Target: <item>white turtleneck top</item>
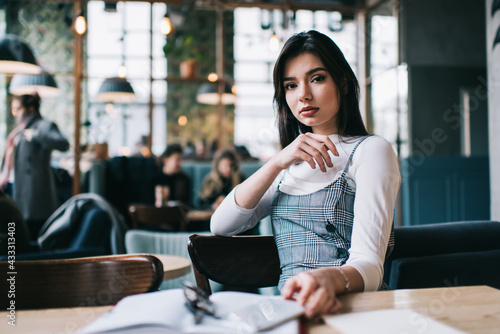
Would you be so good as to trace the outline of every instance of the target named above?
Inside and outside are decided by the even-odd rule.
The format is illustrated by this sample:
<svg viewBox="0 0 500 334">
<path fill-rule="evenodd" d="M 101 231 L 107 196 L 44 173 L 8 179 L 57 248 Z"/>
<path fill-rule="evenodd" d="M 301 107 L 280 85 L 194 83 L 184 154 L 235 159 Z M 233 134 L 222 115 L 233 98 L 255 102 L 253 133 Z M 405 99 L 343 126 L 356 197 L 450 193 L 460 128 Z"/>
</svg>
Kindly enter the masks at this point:
<svg viewBox="0 0 500 334">
<path fill-rule="evenodd" d="M 372 136 L 360 144 L 354 155 L 346 176 L 349 186 L 355 191 L 354 216 L 350 253 L 346 264 L 356 268 L 364 280 L 364 291 L 373 291 L 379 289 L 382 283 L 384 262 L 392 225 L 396 198 L 401 181 L 398 160 L 390 144 L 384 139 L 378 136 Z M 286 170 L 282 171 L 260 200 L 255 208 L 251 209 L 242 208 L 237 205 L 234 198 L 234 189 L 225 199 L 211 217 L 211 232 L 217 235 L 230 236 L 237 234 L 253 227 L 263 218 L 269 215 L 273 196 L 277 189 L 291 195 L 303 195 L 315 192 L 329 185 L 341 176 L 348 159 L 354 147 L 361 137 L 349 137 L 340 139 L 338 135 L 334 134 L 329 136 L 335 145 L 339 153 L 338 158 L 329 152 L 334 166 L 323 173 L 318 166 L 314 169 L 304 162 L 292 166 Z"/>
</svg>

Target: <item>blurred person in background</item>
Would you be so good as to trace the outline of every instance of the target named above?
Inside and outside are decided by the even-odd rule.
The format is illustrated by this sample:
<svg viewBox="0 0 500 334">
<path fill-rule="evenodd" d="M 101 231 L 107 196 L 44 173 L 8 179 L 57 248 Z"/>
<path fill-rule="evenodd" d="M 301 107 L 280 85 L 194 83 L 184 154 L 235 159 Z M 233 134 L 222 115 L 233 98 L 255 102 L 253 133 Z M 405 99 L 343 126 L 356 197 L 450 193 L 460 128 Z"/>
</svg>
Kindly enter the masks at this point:
<svg viewBox="0 0 500 334">
<path fill-rule="evenodd" d="M 183 204 L 190 206 L 190 180 L 186 173 L 182 171 L 183 155 L 183 147 L 179 144 L 172 144 L 167 146 L 165 152 L 159 157 L 162 165 L 162 171 L 158 178 L 157 185 L 168 186 L 168 197 L 165 201 L 179 201 Z"/>
<path fill-rule="evenodd" d="M 239 161 L 236 154 L 230 150 L 224 150 L 214 157 L 212 170 L 204 179 L 200 191 L 200 207 L 215 210 L 226 196 L 230 193 L 233 188 L 246 179 L 240 170 Z"/>
<path fill-rule="evenodd" d="M 57 195 L 53 172 L 50 162 L 52 150 L 65 151 L 69 149 L 69 142 L 59 130 L 56 124 L 41 117 L 40 112 L 41 99 L 37 92 L 14 97 L 11 105 L 13 114 L 16 120 L 17 127 L 12 130 L 8 137 L 0 174 L 0 188 L 11 190 L 12 197 L 19 207 L 28 226 L 31 240 L 35 240 L 41 227 L 45 221 L 60 205 Z"/>
</svg>

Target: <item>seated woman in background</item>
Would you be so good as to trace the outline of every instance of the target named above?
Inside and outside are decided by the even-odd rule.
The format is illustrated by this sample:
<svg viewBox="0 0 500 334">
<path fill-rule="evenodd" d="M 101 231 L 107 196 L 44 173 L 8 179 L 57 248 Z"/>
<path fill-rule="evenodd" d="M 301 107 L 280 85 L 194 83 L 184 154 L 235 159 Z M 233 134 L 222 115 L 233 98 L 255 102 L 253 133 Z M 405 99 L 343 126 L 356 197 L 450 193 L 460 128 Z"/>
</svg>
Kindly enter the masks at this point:
<svg viewBox="0 0 500 334">
<path fill-rule="evenodd" d="M 235 153 L 230 150 L 224 150 L 217 155 L 213 161 L 213 169 L 203 180 L 200 192 L 200 207 L 214 210 L 219 206 L 222 201 L 231 191 L 235 186 L 244 181 L 245 177 L 241 172 L 239 166 L 239 162 Z"/>
</svg>

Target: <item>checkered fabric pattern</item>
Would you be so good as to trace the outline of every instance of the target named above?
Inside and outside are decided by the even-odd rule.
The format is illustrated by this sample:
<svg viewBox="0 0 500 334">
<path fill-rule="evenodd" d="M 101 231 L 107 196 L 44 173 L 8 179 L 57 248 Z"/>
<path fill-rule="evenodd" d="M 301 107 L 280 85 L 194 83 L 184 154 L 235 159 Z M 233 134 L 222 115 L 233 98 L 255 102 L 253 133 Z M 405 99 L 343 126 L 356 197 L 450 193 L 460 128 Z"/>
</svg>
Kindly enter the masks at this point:
<svg viewBox="0 0 500 334">
<path fill-rule="evenodd" d="M 345 264 L 349 256 L 354 215 L 354 206 L 355 192 L 349 186 L 345 177 L 356 149 L 369 135 L 360 139 L 352 151 L 341 176 L 328 186 L 313 193 L 304 195 L 291 195 L 283 193 L 278 189 L 273 199 L 271 210 L 271 217 L 274 235 L 278 250 L 282 272 L 278 286 L 280 290 L 288 278 L 303 271 L 307 271 L 321 267 L 336 267 Z M 393 249 L 394 241 L 392 231 L 388 251 Z"/>
</svg>

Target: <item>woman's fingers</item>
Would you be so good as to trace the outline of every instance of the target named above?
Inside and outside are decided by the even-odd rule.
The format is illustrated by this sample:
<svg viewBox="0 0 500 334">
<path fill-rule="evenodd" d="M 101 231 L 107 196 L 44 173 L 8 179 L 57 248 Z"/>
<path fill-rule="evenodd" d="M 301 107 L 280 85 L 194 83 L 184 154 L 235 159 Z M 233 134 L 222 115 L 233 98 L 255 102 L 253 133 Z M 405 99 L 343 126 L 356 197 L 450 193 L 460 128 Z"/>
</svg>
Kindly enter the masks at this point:
<svg viewBox="0 0 500 334">
<path fill-rule="evenodd" d="M 287 299 L 291 299 L 296 292 L 295 300 L 301 305 L 305 305 L 308 300 L 313 292 L 317 289 L 317 283 L 315 278 L 305 272 L 302 272 L 290 278 L 286 281 L 284 286 L 281 291 L 282 296 Z"/>
<path fill-rule="evenodd" d="M 341 302 L 337 299 L 335 295 L 331 295 L 328 290 L 323 287 L 320 287 L 311 295 L 306 304 L 306 310 L 305 314 L 308 318 L 312 318 L 318 315 L 323 314 L 330 314 L 335 313 L 341 310 L 342 306 Z"/>
<path fill-rule="evenodd" d="M 316 168 L 316 160 L 313 155 L 314 154 L 311 150 L 311 152 L 307 152 L 309 151 L 307 147 L 303 148 L 301 148 L 299 153 L 298 154 L 298 160 L 307 162 L 313 170 L 314 169 Z M 321 166 L 318 162 L 318 164 L 320 167 L 321 170 Z"/>
<path fill-rule="evenodd" d="M 337 298 L 335 291 L 325 283 L 323 274 L 315 273 L 311 272 L 303 272 L 288 279 L 281 291 L 282 296 L 287 299 L 293 299 L 295 293 L 296 295 L 296 301 L 305 307 L 305 315 L 309 318 L 313 318 L 318 315 L 335 313 L 341 310 L 342 304 Z"/>
<path fill-rule="evenodd" d="M 326 146 L 327 150 L 331 151 L 333 155 L 338 156 L 339 156 L 339 154 L 337 149 L 335 145 L 328 136 L 318 135 L 312 133 L 308 133 L 311 137 L 315 138 Z"/>
<path fill-rule="evenodd" d="M 321 135 L 310 133 L 306 133 L 298 136 L 293 143 L 286 147 L 279 155 L 280 164 L 283 168 L 287 168 L 292 164 L 304 161 L 309 164 L 312 169 L 316 169 L 316 163 L 322 171 L 326 172 L 327 167 L 333 167 L 333 163 L 329 152 L 332 152 L 332 154 L 338 156 L 338 152 L 335 146 L 328 136 Z"/>
<path fill-rule="evenodd" d="M 312 133 L 308 133 L 303 136 L 303 141 L 305 145 L 302 147 L 305 152 L 309 154 L 313 157 L 320 167 L 322 171 L 326 171 L 326 166 L 333 167 L 333 163 L 329 151 L 333 154 L 339 156 L 335 146 L 328 136 L 317 135 Z"/>
<path fill-rule="evenodd" d="M 285 283 L 285 284 L 281 290 L 281 295 L 286 299 L 292 299 L 294 293 L 298 290 L 300 290 L 300 286 L 298 284 L 298 280 L 296 276 L 289 278 Z"/>
<path fill-rule="evenodd" d="M 325 289 L 320 287 L 310 296 L 306 304 L 306 309 L 305 314 L 309 319 L 317 315 L 322 313 L 322 311 L 328 309 L 328 307 L 331 307 L 331 302 L 329 299 Z"/>
<path fill-rule="evenodd" d="M 331 151 L 333 155 L 338 156 L 340 156 L 339 155 L 338 151 L 335 145 L 328 136 L 320 135 L 312 133 L 306 133 L 305 135 L 319 143 L 321 145 L 318 147 L 323 147 L 324 149 L 324 154 L 325 152 L 327 156 L 329 156 L 326 152 Z"/>
<path fill-rule="evenodd" d="M 306 146 L 303 147 L 304 151 L 312 157 L 318 165 L 323 172 L 326 172 L 326 167 L 333 167 L 333 163 L 328 153 L 326 146 L 316 141 L 309 139 Z"/>
</svg>

